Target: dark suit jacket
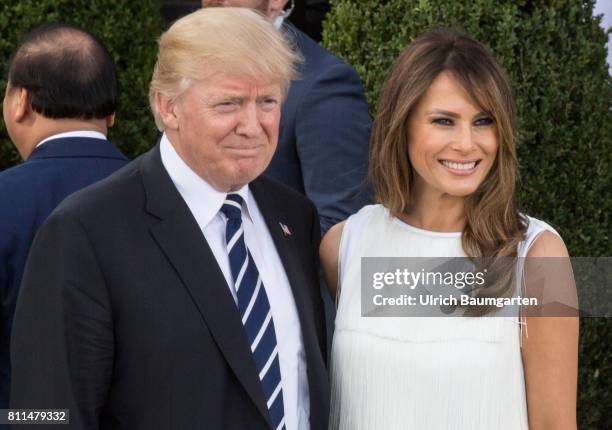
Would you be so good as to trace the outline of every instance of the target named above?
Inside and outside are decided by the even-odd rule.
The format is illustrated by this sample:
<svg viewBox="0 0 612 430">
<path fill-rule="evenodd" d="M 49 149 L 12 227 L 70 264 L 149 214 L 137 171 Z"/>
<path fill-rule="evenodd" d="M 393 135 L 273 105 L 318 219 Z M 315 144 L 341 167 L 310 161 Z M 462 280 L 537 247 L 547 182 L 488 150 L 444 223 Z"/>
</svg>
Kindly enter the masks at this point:
<svg viewBox="0 0 612 430">
<path fill-rule="evenodd" d="M 36 238 L 26 268 L 15 318 L 12 348 L 13 370 L 12 407 L 71 408 L 72 429 L 269 429 L 267 407 L 240 316 L 221 271 L 197 223 L 160 161 L 159 145 L 106 180 L 71 196 L 51 215 Z M 270 179 L 260 178 L 252 182 L 250 188 L 262 212 L 288 275 L 300 319 L 307 364 L 312 429 L 327 429 L 329 396 L 324 351 L 325 339 L 323 310 L 319 290 L 316 258 L 319 241 L 319 229 L 315 207 L 307 199 Z M 288 225 L 293 235 L 285 236 L 278 222 Z"/>
<path fill-rule="evenodd" d="M 368 142 L 371 128 L 371 121 L 360 78 L 353 68 L 323 48 L 299 30 L 287 23 L 282 27 L 306 60 L 299 68 L 300 79 L 292 82 L 282 110 L 278 147 L 266 174 L 308 196 L 315 204 L 319 213 L 323 233 L 335 224 L 343 220 L 370 202 L 371 194 L 367 181 Z"/>
<path fill-rule="evenodd" d="M 127 159 L 107 140 L 84 138 L 61 138 L 49 141 L 34 150 L 30 157 L 23 163 L 0 173 L 0 194 L 2 201 L 0 205 L 0 292 L 1 296 L 0 319 L 1 328 L 0 349 L 0 409 L 8 407 L 8 401 L 10 380 L 9 351 L 9 340 L 13 314 L 23 270 L 30 246 L 37 231 L 44 220 L 59 203 L 68 195 L 107 176 L 112 172 L 127 163 Z"/>
</svg>

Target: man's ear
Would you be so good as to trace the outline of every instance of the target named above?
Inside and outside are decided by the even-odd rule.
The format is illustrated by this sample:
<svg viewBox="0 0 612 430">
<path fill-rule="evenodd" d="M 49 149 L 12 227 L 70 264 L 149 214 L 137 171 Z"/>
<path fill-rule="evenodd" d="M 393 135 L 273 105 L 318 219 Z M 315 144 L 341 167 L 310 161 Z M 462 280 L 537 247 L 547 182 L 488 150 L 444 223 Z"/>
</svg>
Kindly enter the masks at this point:
<svg viewBox="0 0 612 430">
<path fill-rule="evenodd" d="M 32 111 L 29 100 L 29 95 L 28 91 L 24 88 L 16 88 L 11 91 L 19 92 L 13 100 L 14 104 L 15 103 L 13 111 L 14 112 L 14 116 L 13 120 L 18 123 L 23 122 L 27 118 L 28 114 Z"/>
<path fill-rule="evenodd" d="M 282 11 L 286 4 L 287 4 L 288 0 L 271 0 L 269 4 L 268 13 L 268 15 L 271 21 L 274 21 L 279 15 Z"/>
<path fill-rule="evenodd" d="M 178 120 L 176 113 L 177 106 L 176 101 L 171 100 L 170 98 L 158 92 L 155 95 L 155 102 L 158 114 L 161 120 L 164 125 L 164 129 L 177 130 L 179 125 Z"/>
<path fill-rule="evenodd" d="M 106 126 L 110 128 L 111 127 L 114 125 L 115 119 L 115 113 L 113 113 L 105 118 L 106 124 Z"/>
</svg>

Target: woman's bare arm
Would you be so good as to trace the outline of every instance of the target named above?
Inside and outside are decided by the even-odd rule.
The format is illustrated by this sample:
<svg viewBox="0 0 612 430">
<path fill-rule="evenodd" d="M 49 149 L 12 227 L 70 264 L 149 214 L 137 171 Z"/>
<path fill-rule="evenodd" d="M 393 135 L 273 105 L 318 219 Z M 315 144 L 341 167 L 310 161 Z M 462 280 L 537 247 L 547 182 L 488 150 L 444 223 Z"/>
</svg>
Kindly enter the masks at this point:
<svg viewBox="0 0 612 430">
<path fill-rule="evenodd" d="M 345 222 L 345 221 L 343 221 L 330 228 L 321 241 L 320 250 L 320 255 L 321 263 L 324 273 L 326 284 L 330 292 L 332 298 L 336 297 L 338 281 L 339 253 L 340 241 Z"/>
<path fill-rule="evenodd" d="M 577 317 L 567 317 L 549 316 L 537 317 L 526 317 L 527 329 L 523 332 L 522 353 L 525 375 L 529 425 L 530 430 L 573 430 L 577 428 L 576 417 L 577 376 L 579 321 Z M 561 238 L 550 232 L 544 232 L 536 241 L 529 252 L 527 257 L 554 257 L 569 258 L 568 252 Z M 566 280 L 573 285 L 573 279 Z M 572 277 L 570 270 L 567 276 Z"/>
</svg>

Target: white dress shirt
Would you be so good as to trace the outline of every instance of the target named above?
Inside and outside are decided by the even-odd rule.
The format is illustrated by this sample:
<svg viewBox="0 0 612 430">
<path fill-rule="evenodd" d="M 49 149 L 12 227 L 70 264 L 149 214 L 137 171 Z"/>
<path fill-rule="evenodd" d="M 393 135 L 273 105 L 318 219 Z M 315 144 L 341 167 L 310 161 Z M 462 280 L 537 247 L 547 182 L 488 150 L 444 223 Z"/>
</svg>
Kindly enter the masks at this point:
<svg viewBox="0 0 612 430">
<path fill-rule="evenodd" d="M 245 242 L 255 262 L 262 280 L 270 304 L 277 340 L 285 416 L 286 430 L 298 430 L 309 429 L 309 418 L 310 406 L 305 354 L 300 323 L 295 302 L 287 276 L 265 221 L 249 188 L 247 184 L 237 192 L 244 200 L 243 211 L 243 225 Z M 233 297 L 237 303 L 237 297 L 234 288 L 225 240 L 226 218 L 220 211 L 227 194 L 218 191 L 193 171 L 180 157 L 164 133 L 160 144 L 161 160 L 171 179 L 190 209 L 218 263 Z"/>
<path fill-rule="evenodd" d="M 36 147 L 40 146 L 48 141 L 60 138 L 82 137 L 89 138 L 93 138 L 105 140 L 107 139 L 103 133 L 95 131 L 85 130 L 78 130 L 76 131 L 64 132 L 50 136 L 44 139 L 37 144 Z"/>
</svg>

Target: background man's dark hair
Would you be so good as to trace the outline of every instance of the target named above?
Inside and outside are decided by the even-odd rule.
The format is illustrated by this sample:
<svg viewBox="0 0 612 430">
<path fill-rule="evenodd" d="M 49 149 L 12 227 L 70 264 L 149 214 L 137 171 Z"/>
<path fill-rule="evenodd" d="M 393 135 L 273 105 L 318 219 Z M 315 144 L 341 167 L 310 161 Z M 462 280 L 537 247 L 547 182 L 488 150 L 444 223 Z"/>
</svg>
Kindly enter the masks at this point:
<svg viewBox="0 0 612 430">
<path fill-rule="evenodd" d="M 116 111 L 117 94 L 116 71 L 111 55 L 101 42 L 93 35 L 75 25 L 62 23 L 53 23 L 36 26 L 22 38 L 9 63 L 8 81 L 12 89 L 23 88 L 27 90 L 30 104 L 35 111 L 49 118 L 62 118 L 103 119 Z"/>
</svg>

